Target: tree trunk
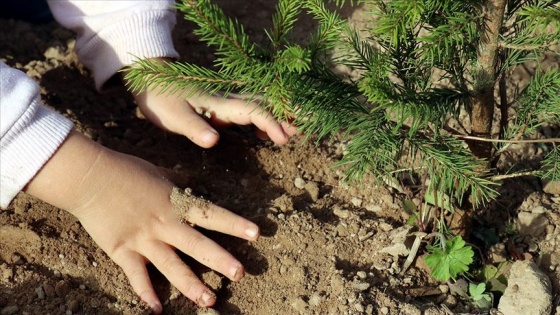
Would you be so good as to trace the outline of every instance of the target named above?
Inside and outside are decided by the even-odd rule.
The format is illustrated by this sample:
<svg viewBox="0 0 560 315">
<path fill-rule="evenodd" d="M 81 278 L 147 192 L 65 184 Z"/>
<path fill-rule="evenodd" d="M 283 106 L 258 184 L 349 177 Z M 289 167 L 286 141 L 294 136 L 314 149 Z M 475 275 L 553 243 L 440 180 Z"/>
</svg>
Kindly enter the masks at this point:
<svg viewBox="0 0 560 315">
<path fill-rule="evenodd" d="M 507 0 L 488 0 L 483 3 L 484 24 L 481 33 L 481 40 L 479 44 L 477 57 L 478 61 L 474 88 L 472 92 L 471 101 L 471 135 L 483 138 L 490 138 L 491 134 L 495 103 L 494 94 L 494 89 L 497 77 L 496 71 L 498 58 L 498 37 L 501 30 Z M 490 159 L 492 151 L 492 143 L 488 142 L 474 141 L 470 141 L 468 144 L 474 156 L 485 159 Z"/>
</svg>

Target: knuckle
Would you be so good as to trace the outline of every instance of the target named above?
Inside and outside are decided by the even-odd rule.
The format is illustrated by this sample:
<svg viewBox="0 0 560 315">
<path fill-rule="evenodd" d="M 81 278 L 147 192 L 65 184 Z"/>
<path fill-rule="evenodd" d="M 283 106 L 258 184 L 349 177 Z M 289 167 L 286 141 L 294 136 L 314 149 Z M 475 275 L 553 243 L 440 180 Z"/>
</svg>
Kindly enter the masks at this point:
<svg viewBox="0 0 560 315">
<path fill-rule="evenodd" d="M 185 253 L 189 255 L 189 252 L 196 252 L 197 250 L 206 239 L 207 238 L 200 234 L 195 234 L 193 235 L 191 234 L 187 236 L 182 240 L 182 243 L 188 252 Z"/>
<path fill-rule="evenodd" d="M 165 259 L 162 263 L 162 272 L 165 273 L 169 273 L 173 271 L 176 267 L 182 265 L 183 263 L 177 256 L 173 255 Z"/>
<path fill-rule="evenodd" d="M 200 292 L 204 289 L 200 288 L 203 286 L 199 279 L 190 272 L 189 271 L 188 267 L 185 267 L 185 270 L 182 271 L 179 276 L 180 279 L 183 279 L 178 287 L 179 291 L 189 298 L 194 301 L 200 294 Z"/>
<path fill-rule="evenodd" d="M 143 283 L 146 279 L 146 271 L 138 268 L 134 268 L 129 270 L 125 270 L 125 273 L 131 283 L 137 283 L 135 284 Z"/>
<path fill-rule="evenodd" d="M 230 231 L 234 232 L 239 230 L 239 228 L 243 226 L 243 221 L 240 217 L 236 217 L 229 221 L 230 222 L 229 225 L 230 225 L 229 227 Z"/>
</svg>

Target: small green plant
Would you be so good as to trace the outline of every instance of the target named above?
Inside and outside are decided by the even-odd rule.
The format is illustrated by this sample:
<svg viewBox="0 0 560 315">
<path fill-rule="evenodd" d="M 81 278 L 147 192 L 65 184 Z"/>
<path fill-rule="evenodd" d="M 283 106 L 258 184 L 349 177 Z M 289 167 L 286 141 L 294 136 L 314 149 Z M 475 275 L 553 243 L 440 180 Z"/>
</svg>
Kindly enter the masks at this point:
<svg viewBox="0 0 560 315">
<path fill-rule="evenodd" d="M 509 262 L 503 262 L 495 266 L 491 264 L 487 264 L 483 266 L 474 273 L 474 278 L 475 280 L 486 284 L 487 291 L 500 295 L 504 293 L 507 286 L 507 278 L 505 272 L 510 264 Z"/>
<path fill-rule="evenodd" d="M 469 270 L 469 266 L 473 261 L 474 252 L 470 246 L 466 245 L 466 243 L 460 236 L 456 236 L 437 245 L 427 246 L 427 248 L 430 253 L 425 258 L 426 264 L 431 268 L 433 277 L 438 280 L 443 281 L 448 281 L 451 279 L 455 279 L 461 274 Z"/>
<path fill-rule="evenodd" d="M 474 283 L 469 283 L 468 292 L 471 299 L 475 306 L 481 309 L 490 309 L 492 306 L 492 295 L 486 292 L 486 283 L 480 283 L 476 284 Z"/>
</svg>

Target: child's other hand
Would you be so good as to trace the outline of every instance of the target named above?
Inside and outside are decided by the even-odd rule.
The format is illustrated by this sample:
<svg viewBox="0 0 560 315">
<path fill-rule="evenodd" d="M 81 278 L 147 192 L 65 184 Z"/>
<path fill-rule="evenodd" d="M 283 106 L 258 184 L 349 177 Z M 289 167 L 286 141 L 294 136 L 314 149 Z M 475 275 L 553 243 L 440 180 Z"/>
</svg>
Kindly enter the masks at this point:
<svg viewBox="0 0 560 315">
<path fill-rule="evenodd" d="M 197 93 L 186 101 L 180 96 L 161 93 L 157 89 L 133 95 L 141 111 L 151 122 L 164 129 L 187 137 L 196 144 L 202 147 L 207 148 L 214 146 L 219 141 L 219 134 L 215 128 L 222 128 L 233 124 L 242 125 L 253 124 L 257 129 L 257 136 L 261 139 L 270 140 L 279 145 L 287 144 L 289 137 L 296 133 L 296 127 L 286 122 L 278 123 L 271 113 L 261 108 L 257 105 L 240 99 L 225 99 L 220 97 Z M 197 113 L 197 109 L 201 112 L 207 113 L 210 117 L 206 117 Z"/>
<path fill-rule="evenodd" d="M 153 288 L 146 267 L 150 262 L 181 292 L 200 306 L 207 307 L 215 303 L 216 297 L 178 256 L 174 250 L 179 250 L 234 281 L 241 279 L 245 273 L 242 264 L 223 248 L 187 224 L 183 224 L 174 211 L 170 198 L 173 186 L 159 174 L 155 166 L 141 159 L 118 153 L 103 147 L 76 132 L 72 132 L 54 155 L 26 187 L 26 192 L 75 215 L 96 243 L 122 268 L 135 292 L 158 314 L 162 312 L 162 305 Z M 255 224 L 218 206 L 210 205 L 208 209 L 197 209 L 195 205 L 189 211 L 189 221 L 204 228 L 225 233 L 248 240 L 257 240 L 260 231 Z"/>
</svg>

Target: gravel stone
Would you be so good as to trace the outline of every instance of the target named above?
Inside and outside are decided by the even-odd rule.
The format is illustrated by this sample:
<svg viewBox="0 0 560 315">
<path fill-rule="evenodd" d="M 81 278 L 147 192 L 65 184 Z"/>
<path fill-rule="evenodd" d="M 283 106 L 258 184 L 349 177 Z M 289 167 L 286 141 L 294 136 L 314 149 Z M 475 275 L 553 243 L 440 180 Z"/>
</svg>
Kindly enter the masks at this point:
<svg viewBox="0 0 560 315">
<path fill-rule="evenodd" d="M 351 203 L 356 207 L 361 207 L 363 202 L 363 199 L 358 197 L 354 197 L 351 199 Z"/>
<path fill-rule="evenodd" d="M 11 305 L 13 306 L 8 306 L 2 309 L 0 312 L 1 315 L 11 315 L 15 314 L 19 311 L 19 307 L 15 305 Z"/>
<path fill-rule="evenodd" d="M 352 284 L 352 287 L 357 290 L 360 291 L 364 291 L 368 289 L 369 289 L 370 285 L 369 283 L 363 282 L 361 283 L 356 283 Z"/>
<path fill-rule="evenodd" d="M 295 299 L 294 299 L 291 305 L 294 309 L 300 313 L 305 313 L 307 307 L 307 303 L 300 297 L 299 297 Z"/>
<path fill-rule="evenodd" d="M 508 285 L 498 305 L 498 310 L 505 315 L 521 314 L 528 315 L 547 315 L 551 313 L 552 309 L 552 302 L 551 285 L 550 280 L 545 273 L 538 269 L 535 263 L 528 261 L 517 261 L 513 263 L 508 280 Z"/>
<path fill-rule="evenodd" d="M 553 181 L 543 180 L 543 191 L 546 193 L 554 195 L 560 195 L 560 181 Z"/>
<path fill-rule="evenodd" d="M 45 293 L 42 287 L 43 286 L 40 286 L 35 289 L 35 294 L 36 292 L 37 296 L 40 300 L 44 300 L 45 298 Z"/>
<path fill-rule="evenodd" d="M 337 206 L 336 205 L 333 209 L 333 214 L 340 218 L 345 219 L 347 219 L 350 215 L 350 211 L 348 210 L 344 210 Z"/>
<path fill-rule="evenodd" d="M 517 220 L 517 227 L 520 234 L 524 236 L 528 236 L 537 237 L 541 235 L 545 232 L 546 227 L 549 223 L 549 220 L 541 213 L 519 212 Z"/>
<path fill-rule="evenodd" d="M 299 189 L 304 189 L 306 182 L 305 184 L 305 180 L 300 177 L 297 177 L 294 181 L 294 186 Z"/>
</svg>

